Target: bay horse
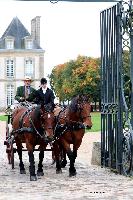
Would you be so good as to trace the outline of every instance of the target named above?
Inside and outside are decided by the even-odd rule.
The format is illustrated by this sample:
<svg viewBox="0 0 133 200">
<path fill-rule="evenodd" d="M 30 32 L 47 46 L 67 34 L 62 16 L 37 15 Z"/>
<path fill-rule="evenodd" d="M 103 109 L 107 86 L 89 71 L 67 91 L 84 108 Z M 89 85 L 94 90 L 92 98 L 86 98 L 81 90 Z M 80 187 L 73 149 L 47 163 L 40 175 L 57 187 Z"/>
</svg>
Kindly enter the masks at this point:
<svg viewBox="0 0 133 200">
<path fill-rule="evenodd" d="M 92 126 L 91 116 L 90 114 L 91 110 L 91 106 L 89 102 L 89 97 L 85 95 L 79 95 L 75 97 L 74 97 L 71 102 L 69 106 L 60 111 L 57 117 L 57 121 L 55 129 L 55 142 L 57 142 L 59 146 L 60 150 L 60 156 L 62 160 L 60 163 L 61 168 L 62 167 L 66 167 L 65 166 L 67 162 L 66 157 L 66 153 L 70 161 L 69 176 L 75 176 L 76 174 L 76 170 L 74 166 L 75 161 L 77 156 L 77 152 L 82 142 L 82 139 L 85 133 L 85 128 L 91 128 Z M 73 145 L 73 149 L 72 150 L 70 146 L 71 144 Z"/>
<path fill-rule="evenodd" d="M 42 176 L 44 175 L 43 170 L 43 165 L 42 164 L 44 156 L 44 150 L 45 150 L 48 143 L 51 142 L 53 137 L 55 124 L 55 117 L 53 112 L 50 106 L 38 105 L 39 106 L 29 108 L 21 106 L 19 108 L 15 109 L 12 115 L 11 124 L 12 122 L 12 130 L 11 135 L 14 136 L 14 139 L 16 143 L 18 155 L 19 157 L 20 162 L 19 166 L 21 175 L 26 173 L 24 165 L 22 159 L 22 143 L 26 143 L 26 147 L 28 152 L 30 167 L 29 165 L 30 179 L 32 181 L 36 181 L 37 177 L 35 171 L 34 150 L 36 145 L 39 145 L 39 151 L 40 149 L 39 157 L 39 161 L 37 173 L 38 176 Z"/>
</svg>

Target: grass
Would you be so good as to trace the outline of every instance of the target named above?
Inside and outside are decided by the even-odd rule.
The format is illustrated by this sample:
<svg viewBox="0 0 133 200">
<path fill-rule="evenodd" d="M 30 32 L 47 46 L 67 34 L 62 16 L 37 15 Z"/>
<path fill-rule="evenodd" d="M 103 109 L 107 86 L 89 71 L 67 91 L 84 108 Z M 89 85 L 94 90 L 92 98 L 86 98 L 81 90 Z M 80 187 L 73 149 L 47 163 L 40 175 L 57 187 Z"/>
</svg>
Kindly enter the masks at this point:
<svg viewBox="0 0 133 200">
<path fill-rule="evenodd" d="M 90 131 L 86 130 L 88 132 L 99 132 L 101 129 L 101 116 L 100 112 L 92 112 L 91 115 L 92 124 L 93 124 L 91 129 L 88 130 Z"/>
<path fill-rule="evenodd" d="M 0 121 L 7 121 L 8 117 L 5 115 L 0 115 Z"/>
<path fill-rule="evenodd" d="M 91 129 L 85 131 L 88 132 L 99 132 L 101 129 L 101 117 L 100 112 L 92 112 L 91 115 L 91 117 L 93 125 Z M 5 115 L 0 115 L 0 121 L 7 121 L 7 116 Z"/>
</svg>

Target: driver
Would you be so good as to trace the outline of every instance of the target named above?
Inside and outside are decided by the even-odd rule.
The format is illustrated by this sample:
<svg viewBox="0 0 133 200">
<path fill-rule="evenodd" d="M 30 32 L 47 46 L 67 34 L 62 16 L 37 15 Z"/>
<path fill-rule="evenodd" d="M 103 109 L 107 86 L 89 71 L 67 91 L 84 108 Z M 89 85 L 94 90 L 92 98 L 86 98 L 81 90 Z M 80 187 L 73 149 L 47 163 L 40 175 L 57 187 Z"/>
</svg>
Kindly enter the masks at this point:
<svg viewBox="0 0 133 200">
<path fill-rule="evenodd" d="M 19 101 L 17 102 L 22 102 L 28 99 L 28 98 L 31 93 L 37 91 L 32 87 L 31 86 L 31 82 L 33 81 L 30 76 L 25 76 L 24 80 L 22 81 L 24 81 L 24 85 L 23 86 L 19 86 L 17 89 L 16 96 L 15 95 L 15 100 Z"/>
</svg>

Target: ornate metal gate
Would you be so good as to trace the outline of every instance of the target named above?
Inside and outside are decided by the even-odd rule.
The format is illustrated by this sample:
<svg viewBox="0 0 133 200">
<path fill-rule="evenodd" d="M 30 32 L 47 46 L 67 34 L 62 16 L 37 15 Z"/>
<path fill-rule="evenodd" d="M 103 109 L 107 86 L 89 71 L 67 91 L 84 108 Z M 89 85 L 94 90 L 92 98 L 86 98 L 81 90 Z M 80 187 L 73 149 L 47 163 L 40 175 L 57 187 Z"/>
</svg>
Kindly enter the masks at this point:
<svg viewBox="0 0 133 200">
<path fill-rule="evenodd" d="M 133 129 L 132 131 L 133 123 L 133 10 L 132 1 L 126 2 L 122 1 L 110 8 L 101 12 L 100 17 L 101 39 L 101 164 L 102 166 L 111 168 L 119 173 L 126 174 L 132 174 L 133 170 Z"/>
</svg>

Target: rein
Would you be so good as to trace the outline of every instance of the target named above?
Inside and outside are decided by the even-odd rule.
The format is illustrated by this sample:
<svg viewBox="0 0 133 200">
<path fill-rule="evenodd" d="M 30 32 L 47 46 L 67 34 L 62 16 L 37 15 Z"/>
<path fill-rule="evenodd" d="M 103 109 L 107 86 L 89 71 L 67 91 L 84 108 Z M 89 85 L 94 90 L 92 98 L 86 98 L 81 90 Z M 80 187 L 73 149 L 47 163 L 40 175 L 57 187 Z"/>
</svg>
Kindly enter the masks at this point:
<svg viewBox="0 0 133 200">
<path fill-rule="evenodd" d="M 43 137 L 38 131 L 36 128 L 30 115 L 30 113 L 28 113 L 29 119 L 31 123 L 33 128 L 34 128 L 36 134 L 39 135 L 40 138 L 44 138 Z"/>
</svg>

